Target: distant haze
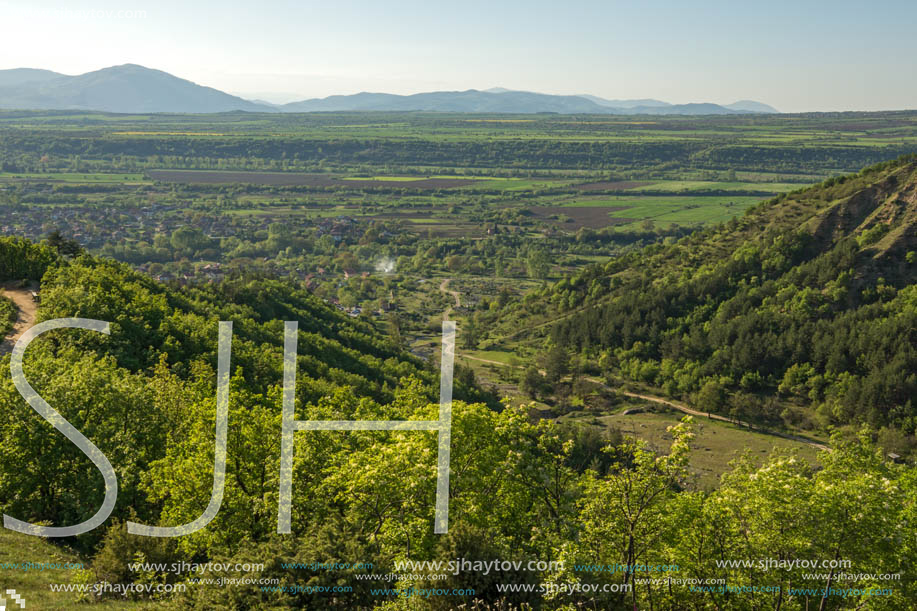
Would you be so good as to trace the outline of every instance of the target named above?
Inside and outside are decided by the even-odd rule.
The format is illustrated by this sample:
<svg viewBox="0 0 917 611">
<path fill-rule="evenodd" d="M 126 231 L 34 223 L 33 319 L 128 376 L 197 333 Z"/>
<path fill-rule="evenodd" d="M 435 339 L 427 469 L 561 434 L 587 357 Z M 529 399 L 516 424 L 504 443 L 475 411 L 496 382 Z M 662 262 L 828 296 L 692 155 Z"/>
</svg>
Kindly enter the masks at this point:
<svg viewBox="0 0 917 611">
<path fill-rule="evenodd" d="M 690 115 L 756 113 L 775 113 L 775 109 L 763 103 L 746 100 L 726 105 L 703 103 L 676 105 L 653 99 L 625 100 L 607 100 L 593 95 L 563 96 L 502 89 L 430 92 L 411 95 L 368 93 L 305 100 L 279 105 L 261 100 L 249 100 L 182 79 L 162 71 L 131 64 L 127 64 L 73 76 L 32 68 L 0 70 L 0 109 L 73 109 L 128 113 L 211 113 L 238 111 L 259 112 L 412 111 L 485 113 L 630 114 L 675 114 Z"/>
<path fill-rule="evenodd" d="M 276 103 L 373 91 L 400 95 L 497 87 L 565 96 L 587 94 L 610 100 L 662 100 L 675 104 L 700 103 L 731 104 L 738 100 L 759 100 L 786 112 L 917 108 L 917 40 L 912 29 L 917 20 L 917 4 L 911 0 L 878 0 L 866 6 L 849 0 L 753 3 L 712 0 L 707 2 L 576 0 L 559 5 L 545 0 L 467 1 L 460 5 L 427 0 L 319 2 L 315 0 L 264 0 L 258 3 L 182 2 L 175 0 L 98 0 L 85 4 L 61 0 L 34 0 L 28 3 L 0 0 L 0 69 L 32 67 L 75 76 L 126 63 L 156 68 L 210 88 Z"/>
</svg>

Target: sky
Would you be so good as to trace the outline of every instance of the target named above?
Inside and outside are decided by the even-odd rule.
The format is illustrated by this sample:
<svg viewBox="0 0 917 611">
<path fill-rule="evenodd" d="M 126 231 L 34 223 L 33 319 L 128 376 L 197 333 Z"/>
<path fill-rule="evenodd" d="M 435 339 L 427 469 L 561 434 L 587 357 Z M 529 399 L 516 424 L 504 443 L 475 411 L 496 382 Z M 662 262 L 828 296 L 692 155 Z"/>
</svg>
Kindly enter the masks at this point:
<svg viewBox="0 0 917 611">
<path fill-rule="evenodd" d="M 621 1 L 466 0 L 459 2 L 376 0 L 294 1 L 262 0 L 258 2 L 145 0 L 74 2 L 0 0 L 0 69 L 27 67 L 77 74 L 125 63 L 140 64 L 244 97 L 280 102 L 368 91 L 408 94 L 426 91 L 504 88 L 562 94 L 592 94 L 611 99 L 654 98 L 674 103 L 703 102 L 728 103 L 747 98 L 767 103 L 784 112 L 917 109 L 917 3 L 912 0 L 874 0 L 870 2 L 807 0 L 757 2 L 708 0 L 696 3 L 674 0 Z"/>
</svg>

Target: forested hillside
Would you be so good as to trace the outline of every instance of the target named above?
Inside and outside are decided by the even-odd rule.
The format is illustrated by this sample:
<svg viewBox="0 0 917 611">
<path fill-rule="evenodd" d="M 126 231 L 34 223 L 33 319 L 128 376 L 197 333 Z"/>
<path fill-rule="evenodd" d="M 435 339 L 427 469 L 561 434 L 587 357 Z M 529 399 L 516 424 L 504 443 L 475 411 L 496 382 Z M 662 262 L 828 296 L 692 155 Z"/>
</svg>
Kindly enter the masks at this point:
<svg viewBox="0 0 917 611">
<path fill-rule="evenodd" d="M 582 353 L 606 370 L 664 389 L 669 396 L 690 399 L 703 410 L 768 421 L 814 418 L 820 425 L 865 422 L 877 427 L 891 424 L 910 434 L 917 428 L 917 232 L 917 160 L 913 156 L 875 166 L 761 203 L 741 217 L 676 241 L 671 238 L 603 265 L 599 263 L 553 285 L 530 309 L 549 305 L 559 316 L 572 311 L 552 328 L 555 344 Z M 793 407 L 814 407 L 814 413 L 797 410 Z"/>
<path fill-rule="evenodd" d="M 115 464 L 121 480 L 121 503 L 116 514 L 123 518 L 134 512 L 155 522 L 163 503 L 147 503 L 140 494 L 141 476 L 176 449 L 169 444 L 195 435 L 212 436 L 214 370 L 216 361 L 218 320 L 234 322 L 232 351 L 234 424 L 244 440 L 253 436 L 252 427 L 273 425 L 282 377 L 283 320 L 299 321 L 299 380 L 296 399 L 304 406 L 327 402 L 336 412 L 382 413 L 403 386 L 411 388 L 419 400 L 434 400 L 437 381 L 430 369 L 364 323 L 352 319 L 291 284 L 266 278 L 234 279 L 221 284 L 176 290 L 163 286 L 123 265 L 83 256 L 69 261 L 57 258 L 47 246 L 7 239 L 0 243 L 0 263 L 7 279 L 43 277 L 39 321 L 72 316 L 111 322 L 111 336 L 77 330 L 53 332 L 35 341 L 26 358 L 26 373 L 33 386 L 74 425 L 99 443 Z M 6 367 L 0 397 L 4 409 L 0 491 L 6 511 L 33 519 L 66 524 L 87 518 L 103 491 L 94 468 L 71 443 L 59 436 L 19 398 Z M 266 454 L 233 475 L 241 480 L 257 474 L 247 471 L 272 462 L 277 438 L 262 431 L 266 438 L 252 441 L 252 448 Z M 41 450 L 43 468 L 32 471 L 19 468 L 30 449 Z M 470 389 L 459 382 L 458 395 L 468 397 Z M 212 450 L 212 442 L 200 441 L 202 451 Z M 168 497 L 168 487 L 156 487 Z"/>
<path fill-rule="evenodd" d="M 652 450 L 644 441 L 612 439 L 576 424 L 529 420 L 526 408 L 491 409 L 480 403 L 454 402 L 448 535 L 433 535 L 436 435 L 423 431 L 297 432 L 291 535 L 275 535 L 278 508 L 283 319 L 300 321 L 297 402 L 298 419 L 436 419 L 435 375 L 364 324 L 351 320 L 289 284 L 267 278 L 237 278 L 212 286 L 169 288 L 116 263 L 81 255 L 71 259 L 55 256 L 48 246 L 3 240 L 0 255 L 9 278 L 43 273 L 40 320 L 77 315 L 111 322 L 111 336 L 76 330 L 53 331 L 35 341 L 26 354 L 25 375 L 39 393 L 110 458 L 120 483 L 117 508 L 104 527 L 61 543 L 77 548 L 87 566 L 59 578 L 71 584 L 182 584 L 188 589 L 175 595 L 131 593 L 130 599 L 157 599 L 161 605 L 199 609 L 329 608 L 450 609 L 478 602 L 480 608 L 572 609 L 581 604 L 595 608 L 730 609 L 775 608 L 801 610 L 828 600 L 828 608 L 902 609 L 914 598 L 914 567 L 913 524 L 915 481 L 908 467 L 884 461 L 866 432 L 854 439 L 835 438 L 818 471 L 794 457 L 778 453 L 765 461 L 747 454 L 711 493 L 686 491 L 692 425 L 688 421 L 670 429 L 670 448 Z M 0 360 L 0 508 L 6 516 L 53 525 L 71 525 L 93 514 L 102 502 L 102 479 L 91 463 L 24 403 L 9 376 L 9 356 Z M 226 490 L 217 518 L 193 535 L 165 540 L 126 534 L 124 520 L 172 527 L 195 520 L 207 504 L 213 480 L 216 327 L 219 320 L 234 321 Z M 843 559 L 851 572 L 868 573 L 856 586 L 882 589 L 882 596 L 827 592 L 838 572 L 809 573 L 800 565 L 773 571 L 763 584 L 760 571 L 722 562 L 761 559 Z M 206 588 L 193 580 L 228 577 L 217 570 L 168 569 L 171 563 L 216 562 L 255 564 L 245 585 Z M 519 562 L 494 571 L 428 568 L 412 579 L 395 562 L 457 560 Z M 120 594 L 52 596 L 61 609 L 80 599 L 123 600 Z M 607 569 L 614 564 L 678 567 L 665 574 Z M 435 588 L 441 594 L 419 598 L 406 588 Z M 338 563 L 373 563 L 371 568 L 323 568 Z M 701 589 L 688 583 L 727 583 L 730 588 Z M 458 387 L 458 396 L 473 396 L 473 389 Z M 572 583 L 601 589 L 571 591 Z"/>
<path fill-rule="evenodd" d="M 452 423 L 448 535 L 433 534 L 437 435 L 422 431 L 296 432 L 291 535 L 277 535 L 280 460 L 283 320 L 300 323 L 296 415 L 299 420 L 433 420 L 438 416 L 438 372 L 378 330 L 385 321 L 348 316 L 305 289 L 305 280 L 234 271 L 214 282 L 162 283 L 121 263 L 86 254 L 80 245 L 53 232 L 40 244 L 18 238 L 0 239 L 0 281 L 41 281 L 38 321 L 75 316 L 111 322 L 110 336 L 79 330 L 55 330 L 34 341 L 25 356 L 25 374 L 35 390 L 108 456 L 119 481 L 118 503 L 103 527 L 64 542 L 86 566 L 55 578 L 74 584 L 182 584 L 188 591 L 170 595 L 133 592 L 128 598 L 181 608 L 430 609 L 479 608 L 598 609 L 904 609 L 917 595 L 913 468 L 886 459 L 879 426 L 912 432 L 917 308 L 914 281 L 916 160 L 906 158 L 763 203 L 738 220 L 621 255 L 517 301 L 510 294 L 487 305 L 488 319 L 460 318 L 459 331 L 482 336 L 508 326 L 523 331 L 527 315 L 557 317 L 552 354 L 581 352 L 580 365 L 642 382 L 711 410 L 774 421 L 812 420 L 814 425 L 865 423 L 836 433 L 814 464 L 796 455 L 745 453 L 711 489 L 698 489 L 688 461 L 695 445 L 690 421 L 667 430 L 662 443 L 623 437 L 615 429 L 575 420 L 538 419 L 528 405 L 485 405 L 472 377 L 458 372 Z M 0 363 L 0 511 L 9 517 L 56 526 L 73 525 L 94 514 L 103 501 L 103 479 L 90 461 L 25 403 L 12 382 L 8 355 Z M 215 520 L 189 536 L 161 540 L 126 534 L 125 521 L 173 527 L 196 520 L 207 505 L 213 483 L 217 326 L 222 319 L 234 322 L 225 493 Z M 164 563 L 224 562 L 264 565 L 240 576 L 256 581 L 230 587 L 204 587 L 192 581 L 202 574 L 162 568 Z M 479 571 L 397 568 L 396 562 L 458 560 L 534 563 L 535 569 Z M 845 560 L 844 572 L 791 566 L 765 573 L 755 564 L 762 559 Z M 120 605 L 121 594 L 51 596 L 62 609 L 81 599 Z M 615 564 L 679 567 L 665 575 L 609 569 Z M 373 568 L 316 568 L 316 564 L 337 563 L 373 563 Z M 22 572 L 6 571 L 4 585 L 23 587 Z M 421 599 L 406 588 L 436 588 L 442 594 Z M 208 580 L 228 576 L 205 570 Z"/>
</svg>

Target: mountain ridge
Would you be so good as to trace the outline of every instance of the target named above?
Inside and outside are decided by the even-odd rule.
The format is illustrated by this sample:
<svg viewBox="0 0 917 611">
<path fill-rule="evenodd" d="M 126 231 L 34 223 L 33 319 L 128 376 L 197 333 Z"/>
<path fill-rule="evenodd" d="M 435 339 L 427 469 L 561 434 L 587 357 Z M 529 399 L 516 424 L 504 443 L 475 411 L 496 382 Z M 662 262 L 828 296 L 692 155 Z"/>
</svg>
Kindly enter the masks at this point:
<svg viewBox="0 0 917 611">
<path fill-rule="evenodd" d="M 207 113 L 236 111 L 271 112 L 275 110 L 211 88 L 198 85 L 165 72 L 131 64 L 124 64 L 74 76 L 60 75 L 28 80 L 29 75 L 38 76 L 29 69 L 17 69 L 16 74 L 10 75 L 8 71 L 0 71 L 0 108 L 17 109 L 67 109 L 90 110 L 121 113 L 164 113 L 168 112 Z"/>
<path fill-rule="evenodd" d="M 708 103 L 674 104 L 653 99 L 609 100 L 591 95 L 562 95 L 513 90 L 497 87 L 488 90 L 436 91 L 405 95 L 371 92 L 315 98 L 282 104 L 274 104 L 233 95 L 180 78 L 163 71 L 132 64 L 123 64 L 73 76 L 46 70 L 27 68 L 0 70 L 0 109 L 85 110 L 121 113 L 182 113 L 201 114 L 237 111 L 268 112 L 416 111 L 521 114 L 547 113 L 570 114 L 678 114 L 685 115 L 771 113 L 778 111 L 767 105 L 747 100 L 727 105 Z"/>
</svg>

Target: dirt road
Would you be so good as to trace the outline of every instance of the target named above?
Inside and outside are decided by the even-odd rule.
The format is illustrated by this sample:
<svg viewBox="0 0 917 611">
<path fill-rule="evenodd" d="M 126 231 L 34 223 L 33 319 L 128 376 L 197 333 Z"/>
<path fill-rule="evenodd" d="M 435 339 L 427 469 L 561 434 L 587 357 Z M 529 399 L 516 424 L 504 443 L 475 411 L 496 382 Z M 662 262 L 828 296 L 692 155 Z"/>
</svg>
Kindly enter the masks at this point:
<svg viewBox="0 0 917 611">
<path fill-rule="evenodd" d="M 831 449 L 826 445 L 810 439 L 785 433 L 758 428 L 746 422 L 732 419 L 717 414 L 707 413 L 693 409 L 681 403 L 659 397 L 631 392 L 608 386 L 602 380 L 590 377 L 583 378 L 608 390 L 632 397 L 664 405 L 686 414 L 735 424 L 756 431 L 809 445 L 818 449 L 829 451 Z M 476 357 L 465 354 L 456 353 L 457 357 L 464 358 L 493 365 L 513 367 L 524 369 L 522 365 L 515 365 Z M 439 288 L 441 292 L 451 294 L 455 299 L 455 307 L 461 307 L 459 291 L 448 290 L 448 285 L 451 279 L 447 278 L 441 284 Z M 454 306 L 449 306 L 444 313 L 444 320 L 448 320 L 448 316 Z M 538 326 L 551 324 L 559 319 L 555 319 Z M 573 313 L 564 316 L 569 316 Z"/>
<path fill-rule="evenodd" d="M 719 415 L 695 410 L 683 404 L 658 397 L 625 391 L 619 388 L 611 388 L 598 379 L 589 377 L 584 378 L 605 388 L 628 396 L 662 404 L 687 414 L 740 425 L 746 428 L 785 439 L 803 443 L 822 450 L 831 450 L 828 446 L 819 442 L 802 437 L 776 431 L 768 430 L 755 427 L 748 423 Z"/>
<path fill-rule="evenodd" d="M 827 445 L 810 439 L 785 433 L 758 428 L 753 426 L 749 423 L 732 419 L 716 414 L 708 413 L 693 409 L 681 403 L 659 397 L 626 391 L 620 388 L 614 388 L 607 385 L 600 379 L 584 376 L 585 379 L 611 391 L 635 398 L 661 404 L 686 414 L 697 416 L 734 424 L 759 432 L 806 444 L 818 449 L 829 451 L 830 449 Z M 516 366 L 500 362 L 457 353 L 459 357 L 495 365 L 522 368 L 522 366 Z"/>
<path fill-rule="evenodd" d="M 439 291 L 453 296 L 455 302 L 454 306 L 450 305 L 443 313 L 443 321 L 449 321 L 449 315 L 455 306 L 455 308 L 461 307 L 460 293 L 457 291 L 449 290 L 447 287 L 452 278 L 448 278 L 443 280 L 443 281 L 439 287 Z"/>
<path fill-rule="evenodd" d="M 16 323 L 11 332 L 0 345 L 0 355 L 11 353 L 16 342 L 23 333 L 33 326 L 36 318 L 37 310 L 37 305 L 34 301 L 31 294 L 31 289 L 15 289 L 8 286 L 3 286 L 2 295 L 12 300 L 19 310 L 19 315 Z"/>
</svg>

